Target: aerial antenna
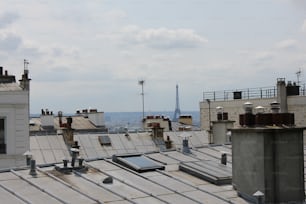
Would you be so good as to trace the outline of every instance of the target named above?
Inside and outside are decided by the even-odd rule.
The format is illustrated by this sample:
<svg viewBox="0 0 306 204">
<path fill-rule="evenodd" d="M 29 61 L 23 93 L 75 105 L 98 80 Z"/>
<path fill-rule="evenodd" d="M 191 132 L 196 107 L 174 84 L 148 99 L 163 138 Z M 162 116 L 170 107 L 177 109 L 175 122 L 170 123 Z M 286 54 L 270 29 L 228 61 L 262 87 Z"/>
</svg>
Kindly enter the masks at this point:
<svg viewBox="0 0 306 204">
<path fill-rule="evenodd" d="M 141 94 L 142 98 L 142 115 L 144 120 L 144 85 L 145 81 L 143 79 L 141 80 L 139 80 L 138 83 L 140 86 L 141 84 L 142 90 Z"/>
<path fill-rule="evenodd" d="M 24 70 L 28 70 L 29 61 L 25 59 L 24 60 Z"/>
<path fill-rule="evenodd" d="M 296 72 L 297 78 L 297 85 L 300 85 L 300 80 L 301 72 L 301 68 L 298 68 L 300 69 Z"/>
</svg>

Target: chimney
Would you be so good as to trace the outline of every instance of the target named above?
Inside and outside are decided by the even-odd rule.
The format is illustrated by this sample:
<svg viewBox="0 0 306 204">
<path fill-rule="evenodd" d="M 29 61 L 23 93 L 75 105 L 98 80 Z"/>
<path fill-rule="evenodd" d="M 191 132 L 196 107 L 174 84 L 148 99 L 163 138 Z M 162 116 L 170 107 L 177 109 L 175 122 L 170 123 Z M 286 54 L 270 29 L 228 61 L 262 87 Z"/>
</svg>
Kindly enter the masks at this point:
<svg viewBox="0 0 306 204">
<path fill-rule="evenodd" d="M 48 109 L 43 110 L 42 108 L 40 117 L 41 121 L 41 125 L 44 129 L 53 130 L 54 128 L 54 116 L 51 114 L 50 113 Z"/>
<path fill-rule="evenodd" d="M 68 117 L 66 118 L 67 122 L 68 123 L 62 124 L 62 127 L 66 127 L 62 129 L 63 131 L 63 135 L 64 139 L 67 144 L 72 146 L 73 145 L 75 144 L 74 139 L 74 135 L 73 131 L 74 131 L 72 128 L 72 117 Z"/>
<path fill-rule="evenodd" d="M 227 165 L 227 153 L 223 152 L 222 151 L 221 158 L 221 164 L 226 165 Z"/>
<path fill-rule="evenodd" d="M 182 138 L 182 153 L 185 154 L 189 154 L 191 153 L 189 145 L 189 139 L 191 136 L 191 135 L 185 132 L 181 135 L 180 135 Z"/>
<path fill-rule="evenodd" d="M 258 202 L 261 198 L 252 195 L 259 190 L 264 195 L 265 203 L 303 203 L 305 199 L 304 172 L 304 156 L 303 135 L 304 127 L 298 127 L 294 126 L 294 113 L 278 113 L 278 103 L 273 103 L 273 113 L 256 113 L 256 122 L 249 124 L 246 116 L 251 116 L 249 111 L 242 115 L 242 127 L 231 129 L 232 137 L 232 181 L 233 185 L 241 196 L 252 202 Z"/>
<path fill-rule="evenodd" d="M 182 145 L 183 147 L 182 152 L 185 154 L 190 154 L 191 153 L 190 150 L 188 142 L 188 140 L 189 139 L 185 138 L 184 137 Z"/>
<path fill-rule="evenodd" d="M 288 112 L 287 95 L 286 87 L 285 78 L 278 78 L 277 81 L 277 102 L 281 103 L 280 104 L 280 112 L 282 113 L 286 113 Z"/>
<path fill-rule="evenodd" d="M 30 162 L 30 170 L 29 174 L 32 176 L 36 176 L 37 175 L 36 168 L 36 161 L 32 159 Z"/>
<path fill-rule="evenodd" d="M 217 108 L 216 106 L 217 114 L 217 121 L 212 121 L 212 134 L 211 143 L 221 145 L 230 143 L 230 137 L 228 134 L 229 129 L 233 128 L 233 125 L 235 121 L 228 120 L 228 113 L 224 111 L 223 107 L 219 106 Z"/>
<path fill-rule="evenodd" d="M 86 115 L 91 122 L 97 127 L 101 127 L 105 126 L 104 113 L 105 112 L 98 112 L 97 109 L 90 109 L 89 112 L 86 112 Z"/>
</svg>

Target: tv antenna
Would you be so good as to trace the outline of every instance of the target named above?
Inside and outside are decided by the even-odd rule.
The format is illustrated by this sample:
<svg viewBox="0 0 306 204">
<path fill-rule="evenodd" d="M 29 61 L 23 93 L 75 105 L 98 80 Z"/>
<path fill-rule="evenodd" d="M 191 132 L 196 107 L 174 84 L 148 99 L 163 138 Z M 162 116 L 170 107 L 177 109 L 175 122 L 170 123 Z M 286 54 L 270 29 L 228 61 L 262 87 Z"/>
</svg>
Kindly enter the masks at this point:
<svg viewBox="0 0 306 204">
<path fill-rule="evenodd" d="M 297 85 L 300 85 L 300 80 L 301 72 L 301 68 L 298 68 L 300 69 L 296 72 L 297 78 Z"/>
<path fill-rule="evenodd" d="M 29 61 L 25 59 L 24 60 L 24 70 L 28 70 Z"/>
<path fill-rule="evenodd" d="M 144 85 L 145 81 L 143 79 L 141 80 L 139 80 L 138 83 L 140 86 L 141 84 L 142 90 L 141 94 L 142 98 L 142 115 L 144 120 Z"/>
</svg>

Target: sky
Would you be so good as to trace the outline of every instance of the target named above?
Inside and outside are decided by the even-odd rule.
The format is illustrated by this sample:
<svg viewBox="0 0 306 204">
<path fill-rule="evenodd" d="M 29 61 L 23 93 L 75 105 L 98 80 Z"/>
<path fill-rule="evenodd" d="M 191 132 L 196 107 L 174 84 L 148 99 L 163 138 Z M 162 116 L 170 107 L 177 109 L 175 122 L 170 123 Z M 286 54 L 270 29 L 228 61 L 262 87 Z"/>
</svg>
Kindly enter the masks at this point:
<svg viewBox="0 0 306 204">
<path fill-rule="evenodd" d="M 181 111 L 199 111 L 199 104 L 203 99 L 203 92 L 260 87 L 275 86 L 277 77 L 296 82 L 296 71 L 302 70 L 301 83 L 305 83 L 306 59 L 306 2 L 302 0 L 171 0 L 51 0 L 12 0 L 0 2 L 0 66 L 19 79 L 23 72 L 23 60 L 28 59 L 31 82 L 30 101 L 30 113 L 40 113 L 41 108 L 56 112 L 73 113 L 78 109 L 94 108 L 105 112 L 142 111 L 141 87 L 138 83 L 139 79 L 145 81 L 144 90 L 145 112 L 156 111 L 174 111 L 176 100 L 176 83 L 179 87 L 179 103 Z"/>
</svg>

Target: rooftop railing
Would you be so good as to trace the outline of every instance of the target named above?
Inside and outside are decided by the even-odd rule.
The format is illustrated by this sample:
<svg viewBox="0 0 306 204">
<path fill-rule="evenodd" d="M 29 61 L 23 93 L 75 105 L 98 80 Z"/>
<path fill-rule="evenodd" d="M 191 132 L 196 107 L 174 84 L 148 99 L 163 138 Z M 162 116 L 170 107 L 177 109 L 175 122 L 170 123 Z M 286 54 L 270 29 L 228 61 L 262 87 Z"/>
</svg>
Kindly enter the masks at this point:
<svg viewBox="0 0 306 204">
<path fill-rule="evenodd" d="M 277 96 L 277 87 L 275 86 L 271 86 L 269 87 L 249 88 L 244 89 L 228 90 L 219 91 L 203 92 L 203 101 L 208 101 L 206 100 L 215 101 L 224 101 L 238 99 L 252 99 L 269 98 L 273 98 Z M 304 84 L 299 87 L 299 91 L 300 95 L 305 96 L 306 93 L 305 88 L 305 84 Z"/>
</svg>

